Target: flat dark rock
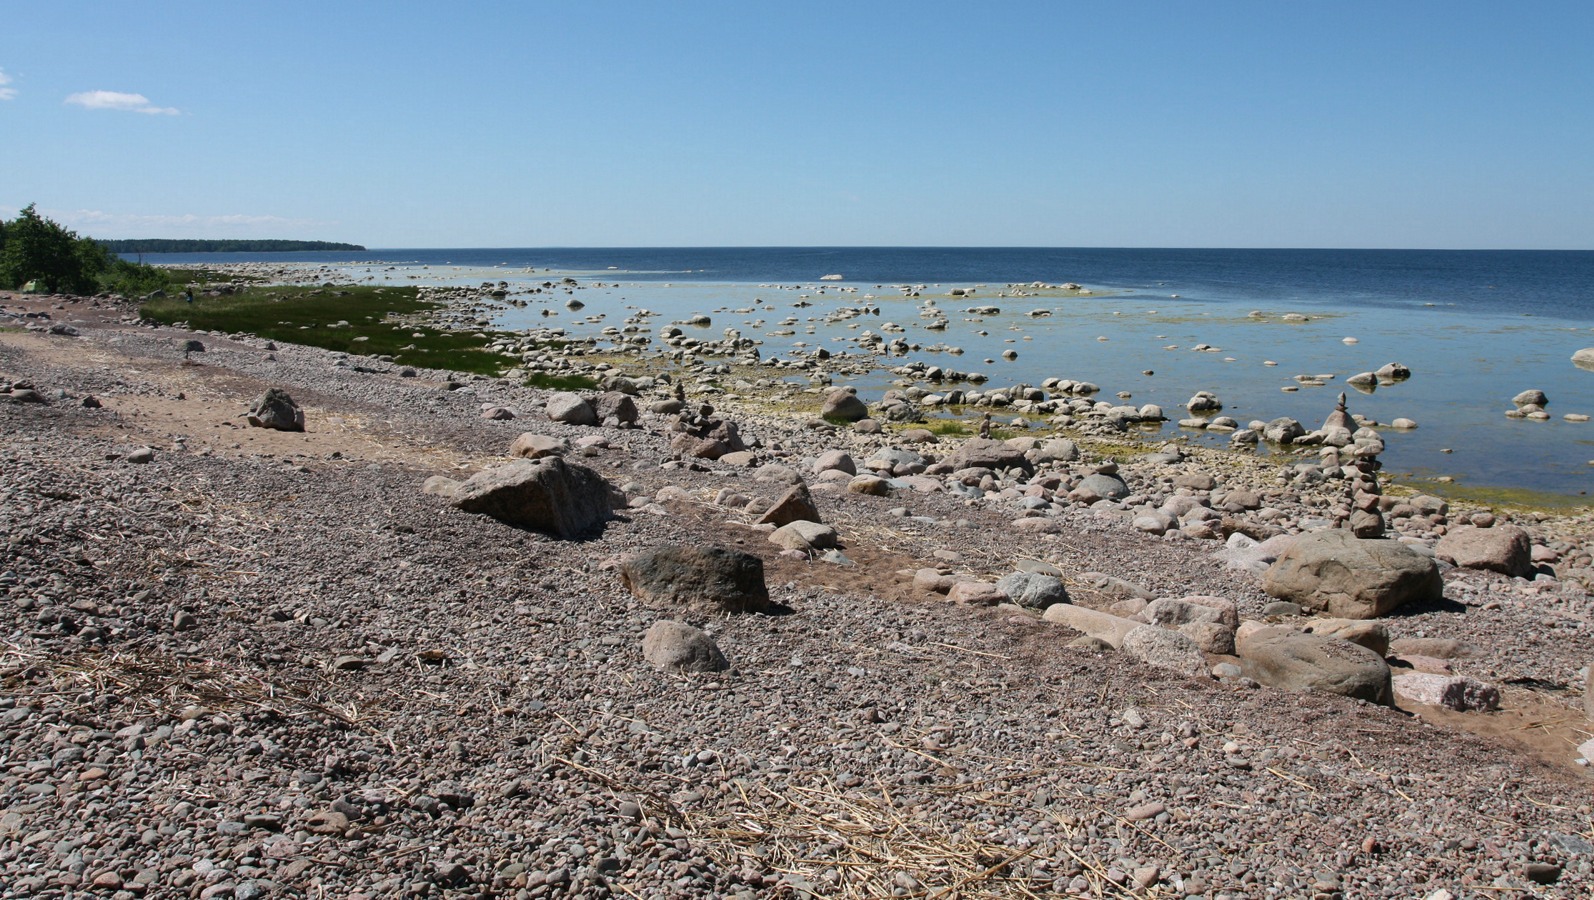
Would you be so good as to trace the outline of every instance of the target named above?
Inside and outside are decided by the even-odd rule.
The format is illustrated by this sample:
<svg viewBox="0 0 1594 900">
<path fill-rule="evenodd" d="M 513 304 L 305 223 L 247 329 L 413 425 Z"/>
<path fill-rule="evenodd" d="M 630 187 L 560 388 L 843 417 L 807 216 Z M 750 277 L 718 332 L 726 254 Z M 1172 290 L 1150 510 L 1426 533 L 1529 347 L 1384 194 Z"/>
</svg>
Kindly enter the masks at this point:
<svg viewBox="0 0 1594 900">
<path fill-rule="evenodd" d="M 622 583 L 635 596 L 646 601 L 662 601 L 726 612 L 761 612 L 769 609 L 770 601 L 762 559 L 744 552 L 716 546 L 668 545 L 634 554 L 621 562 L 620 571 Z"/>
</svg>

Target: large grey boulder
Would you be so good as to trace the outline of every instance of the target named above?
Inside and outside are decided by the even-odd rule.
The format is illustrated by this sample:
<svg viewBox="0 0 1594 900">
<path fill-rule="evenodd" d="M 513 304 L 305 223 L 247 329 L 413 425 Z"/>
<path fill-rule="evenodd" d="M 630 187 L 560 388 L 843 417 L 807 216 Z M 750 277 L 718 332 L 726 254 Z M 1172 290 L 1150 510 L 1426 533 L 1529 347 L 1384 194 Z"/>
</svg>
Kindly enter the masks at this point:
<svg viewBox="0 0 1594 900">
<path fill-rule="evenodd" d="M 1265 627 L 1252 630 L 1242 629 L 1236 647 L 1245 674 L 1261 684 L 1286 690 L 1332 693 L 1386 705 L 1393 705 L 1390 668 L 1381 656 L 1366 648 L 1340 639 L 1278 627 Z"/>
<path fill-rule="evenodd" d="M 1580 349 L 1575 352 L 1571 358 L 1572 361 L 1577 368 L 1594 371 L 1594 347 Z"/>
<path fill-rule="evenodd" d="M 1531 542 L 1527 532 L 1516 526 L 1497 524 L 1487 529 L 1469 526 L 1454 529 L 1440 538 L 1434 549 L 1436 555 L 1464 568 L 1489 570 L 1513 576 L 1527 576 L 1532 575 Z"/>
<path fill-rule="evenodd" d="M 1091 494 L 1097 497 L 1113 500 L 1121 500 L 1130 496 L 1130 489 L 1120 476 L 1113 474 L 1093 473 L 1083 477 L 1076 491 Z"/>
<path fill-rule="evenodd" d="M 752 473 L 755 480 L 763 483 L 796 485 L 804 483 L 802 475 L 794 469 L 784 465 L 769 463 L 759 467 Z"/>
<path fill-rule="evenodd" d="M 644 659 L 656 668 L 671 672 L 715 672 L 727 669 L 729 664 L 722 652 L 709 635 L 700 629 L 674 620 L 660 620 L 650 627 L 643 639 L 642 648 Z"/>
<path fill-rule="evenodd" d="M 1380 617 L 1407 603 L 1436 601 L 1442 597 L 1443 582 L 1434 560 L 1397 541 L 1381 539 L 1361 539 L 1344 530 L 1332 529 L 1298 536 L 1263 575 L 1263 589 L 1271 596 L 1340 618 L 1365 619 Z"/>
<path fill-rule="evenodd" d="M 1207 596 L 1192 596 L 1183 598 L 1162 598 L 1149 603 L 1136 617 L 1154 625 L 1175 630 L 1189 638 L 1203 651 L 1223 655 L 1233 654 L 1236 629 L 1239 623 L 1237 606 L 1226 598 Z"/>
<path fill-rule="evenodd" d="M 1084 584 L 1108 598 L 1115 600 L 1141 600 L 1149 602 L 1157 597 L 1154 593 L 1139 585 L 1122 578 L 1099 572 L 1084 572 L 1076 576 L 1076 583 Z"/>
<path fill-rule="evenodd" d="M 996 585 L 975 580 L 955 582 L 948 590 L 947 597 L 949 602 L 975 606 L 995 606 L 1011 599 Z"/>
<path fill-rule="evenodd" d="M 1299 421 L 1288 417 L 1280 417 L 1266 423 L 1263 429 L 1263 437 L 1270 442 L 1281 444 L 1289 444 L 1306 434 L 1306 430 Z"/>
<path fill-rule="evenodd" d="M 1014 467 L 1029 470 L 1032 466 L 1024 451 L 1000 441 L 987 438 L 971 438 L 962 442 L 946 460 L 952 467 L 954 471 L 971 468 L 985 468 L 993 470 L 1000 470 Z"/>
<path fill-rule="evenodd" d="M 586 426 L 594 426 L 599 424 L 598 416 L 590 404 L 577 394 L 568 392 L 559 392 L 551 395 L 546 402 L 545 411 L 550 420 L 567 424 Z"/>
<path fill-rule="evenodd" d="M 712 460 L 717 460 L 733 451 L 723 442 L 715 438 L 700 436 L 688 433 L 677 433 L 671 441 L 670 450 L 679 456 Z"/>
<path fill-rule="evenodd" d="M 822 452 L 816 459 L 812 466 L 811 471 L 816 475 L 823 472 L 833 470 L 840 471 L 852 476 L 858 473 L 856 462 L 845 450 L 833 449 Z"/>
<path fill-rule="evenodd" d="M 630 593 L 642 600 L 674 603 L 709 612 L 764 612 L 770 605 L 762 559 L 744 552 L 722 547 L 693 545 L 667 545 L 634 554 L 623 559 L 618 570 L 622 583 Z"/>
<path fill-rule="evenodd" d="M 873 472 L 893 476 L 903 476 L 925 472 L 928 463 L 923 456 L 910 450 L 896 447 L 883 447 L 868 457 L 864 463 L 864 467 Z M 855 469 L 851 474 L 859 474 Z"/>
<path fill-rule="evenodd" d="M 431 476 L 425 480 L 422 486 L 422 492 L 428 495 L 452 498 L 461 482 L 442 476 Z"/>
<path fill-rule="evenodd" d="M 252 426 L 292 432 L 303 432 L 305 428 L 305 416 L 301 409 L 285 391 L 272 387 L 262 394 L 251 407 L 247 416 L 248 423 Z"/>
<path fill-rule="evenodd" d="M 889 496 L 894 488 L 889 480 L 872 474 L 858 474 L 848 481 L 846 487 L 847 492 L 873 496 Z"/>
<path fill-rule="evenodd" d="M 869 414 L 867 406 L 852 390 L 839 388 L 827 394 L 822 404 L 820 414 L 822 418 L 850 422 L 854 422 L 867 418 Z"/>
<path fill-rule="evenodd" d="M 1067 439 L 1058 438 L 1045 441 L 1034 453 L 1037 462 L 1043 463 L 1058 462 L 1072 462 L 1080 459 L 1080 453 L 1074 441 Z"/>
<path fill-rule="evenodd" d="M 622 424 L 635 424 L 639 418 L 639 412 L 634 400 L 628 394 L 618 391 L 606 391 L 593 398 L 590 403 L 599 422 L 613 419 Z"/>
<path fill-rule="evenodd" d="M 911 402 L 901 399 L 891 399 L 880 402 L 877 417 L 891 423 L 921 423 L 925 420 L 920 408 Z"/>
<path fill-rule="evenodd" d="M 485 515 L 506 523 L 552 534 L 561 538 L 577 537 L 598 529 L 611 515 L 611 487 L 603 477 L 589 469 L 551 456 L 533 460 L 518 460 L 480 472 L 458 486 L 452 494 L 452 504 L 463 511 Z"/>
<path fill-rule="evenodd" d="M 1177 627 L 1177 631 L 1192 640 L 1198 648 L 1204 652 L 1220 655 L 1230 655 L 1234 654 L 1236 630 L 1218 622 L 1204 621 L 1187 623 Z"/>
<path fill-rule="evenodd" d="M 1015 603 L 1028 608 L 1044 610 L 1054 605 L 1069 603 L 1069 598 L 1064 583 L 1056 577 L 1044 574 L 1019 572 L 1005 576 L 998 581 L 997 587 Z"/>
</svg>

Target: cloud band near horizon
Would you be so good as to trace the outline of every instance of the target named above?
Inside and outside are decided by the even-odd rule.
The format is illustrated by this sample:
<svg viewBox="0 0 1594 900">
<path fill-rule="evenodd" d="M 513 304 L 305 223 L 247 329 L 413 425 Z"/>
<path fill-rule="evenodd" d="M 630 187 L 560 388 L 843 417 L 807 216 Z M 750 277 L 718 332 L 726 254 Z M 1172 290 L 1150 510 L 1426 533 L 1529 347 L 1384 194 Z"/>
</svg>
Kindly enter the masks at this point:
<svg viewBox="0 0 1594 900">
<path fill-rule="evenodd" d="M 71 94 L 65 99 L 65 103 L 80 106 L 87 109 L 125 111 L 154 115 L 177 115 L 181 113 L 177 108 L 155 106 L 142 94 L 97 90 Z"/>
</svg>

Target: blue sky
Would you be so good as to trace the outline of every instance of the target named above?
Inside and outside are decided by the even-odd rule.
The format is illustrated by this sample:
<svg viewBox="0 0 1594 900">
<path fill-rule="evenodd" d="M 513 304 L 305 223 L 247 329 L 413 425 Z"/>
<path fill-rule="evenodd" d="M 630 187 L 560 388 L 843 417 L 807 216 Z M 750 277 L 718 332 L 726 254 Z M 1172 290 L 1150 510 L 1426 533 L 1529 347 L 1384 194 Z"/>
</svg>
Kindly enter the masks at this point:
<svg viewBox="0 0 1594 900">
<path fill-rule="evenodd" d="M 1576 2 L 1099 3 L 745 2 L 406 3 L 9 2 L 0 9 L 0 216 L 30 204 L 81 233 L 101 237 L 275 237 L 353 241 L 375 247 L 813 245 L 1594 248 L 1594 3 Z"/>
</svg>

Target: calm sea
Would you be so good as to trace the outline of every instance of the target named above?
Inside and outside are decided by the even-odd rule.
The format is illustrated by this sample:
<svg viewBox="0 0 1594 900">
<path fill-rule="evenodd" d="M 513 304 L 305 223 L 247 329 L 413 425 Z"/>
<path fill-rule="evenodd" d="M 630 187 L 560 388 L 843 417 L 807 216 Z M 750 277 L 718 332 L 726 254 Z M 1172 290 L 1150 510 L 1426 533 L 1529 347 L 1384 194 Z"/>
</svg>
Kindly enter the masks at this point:
<svg viewBox="0 0 1594 900">
<path fill-rule="evenodd" d="M 145 255 L 146 261 L 165 263 L 287 261 L 334 265 L 362 278 L 399 283 L 539 282 L 551 271 L 577 276 L 586 308 L 576 315 L 549 298 L 503 316 L 501 328 L 561 325 L 573 334 L 596 334 L 642 307 L 660 313 L 654 324 L 702 312 L 714 317 L 704 337 L 718 337 L 727 326 L 764 341 L 763 356 L 782 355 L 799 342 L 845 350 L 861 330 L 892 322 L 908 328 L 907 339 L 927 348 L 907 358 L 989 375 L 993 386 L 1063 377 L 1095 381 L 1108 397 L 1127 391 L 1136 403 L 1159 403 L 1176 419 L 1193 390 L 1214 390 L 1240 422 L 1289 415 L 1313 427 L 1329 410 L 1346 377 L 1396 360 L 1414 369 L 1413 380 L 1351 399 L 1351 409 L 1386 422 L 1403 415 L 1420 422 L 1416 432 L 1386 432 L 1388 468 L 1414 480 L 1447 474 L 1472 487 L 1521 488 L 1579 497 L 1594 483 L 1594 423 L 1566 422 L 1563 413 L 1594 414 L 1594 374 L 1571 365 L 1571 353 L 1594 344 L 1594 251 L 1288 250 L 951 248 L 556 248 L 548 249 L 391 249 L 357 253 Z M 997 297 L 1005 284 L 1082 283 L 1098 296 L 1040 301 Z M 953 318 L 947 332 L 922 331 L 916 302 L 891 287 L 918 284 Z M 1505 419 L 1512 395 L 1533 387 L 1550 395 L 1550 423 Z M 837 324 L 823 321 L 836 306 L 856 305 L 867 295 L 882 313 Z M 1296 375 L 1335 375 L 1326 387 L 1286 391 Z M 975 301 L 950 298 L 951 286 L 978 287 Z M 1293 312 L 1311 317 L 1305 325 L 1282 324 L 1277 316 Z M 889 387 L 888 374 L 859 386 L 873 393 Z M 973 305 L 998 305 L 997 315 L 968 315 Z M 1054 311 L 1048 318 L 1026 316 L 1038 304 Z M 1254 309 L 1270 314 L 1262 322 L 1246 315 Z M 1222 440 L 1186 431 L 1191 440 Z"/>
<path fill-rule="evenodd" d="M 1154 290 L 1176 287 L 1184 298 L 1399 308 L 1435 304 L 1460 311 L 1547 316 L 1594 323 L 1594 251 L 1296 250 L 1053 248 L 490 248 L 486 249 L 381 249 L 363 253 L 201 254 L 145 254 L 148 262 L 176 263 L 269 261 L 521 268 L 531 266 L 592 273 L 620 270 L 631 280 L 755 283 L 807 283 L 827 274 L 844 274 L 849 284 L 1077 282 L 1107 289 Z"/>
</svg>

